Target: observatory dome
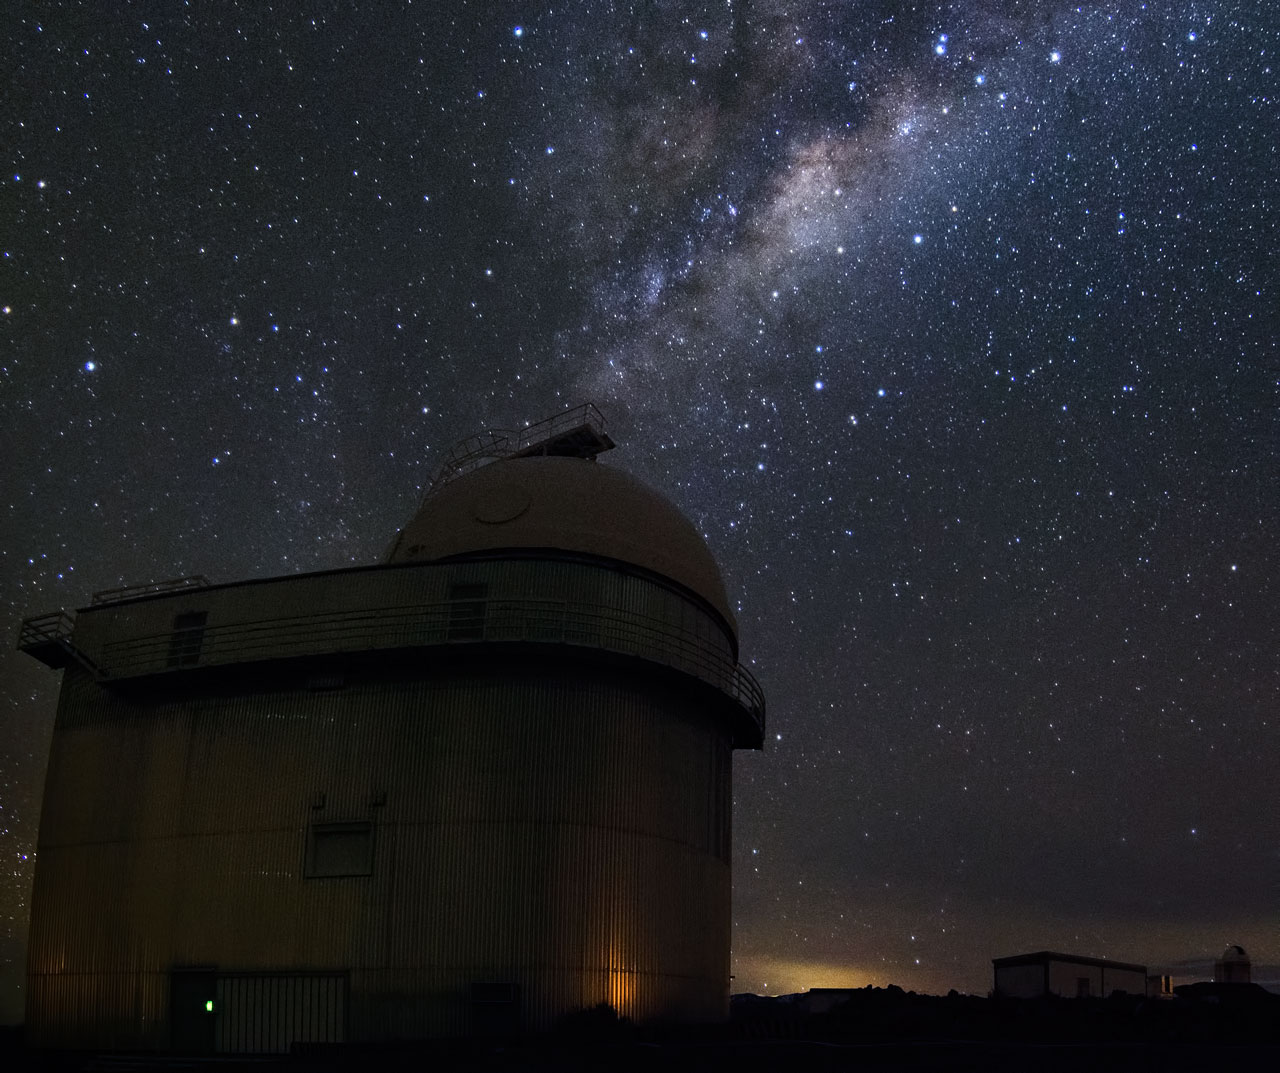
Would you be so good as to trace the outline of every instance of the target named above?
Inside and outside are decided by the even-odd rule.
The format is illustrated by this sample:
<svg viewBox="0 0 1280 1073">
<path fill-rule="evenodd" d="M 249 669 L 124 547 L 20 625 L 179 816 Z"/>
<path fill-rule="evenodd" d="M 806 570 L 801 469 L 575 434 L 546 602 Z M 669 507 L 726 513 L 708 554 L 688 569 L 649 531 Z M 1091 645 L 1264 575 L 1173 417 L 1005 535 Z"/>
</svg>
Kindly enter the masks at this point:
<svg viewBox="0 0 1280 1073">
<path fill-rule="evenodd" d="M 629 474 L 585 458 L 534 456 L 495 461 L 451 480 L 428 497 L 397 538 L 386 560 L 391 564 L 431 561 L 501 550 L 549 549 L 597 556 L 644 568 L 679 583 L 711 605 L 736 635 L 736 626 L 717 565 L 698 530 L 665 497 Z"/>
<path fill-rule="evenodd" d="M 1251 962 L 1243 946 L 1232 944 L 1226 947 L 1220 959 L 1214 963 L 1214 981 L 1219 983 L 1240 984 L 1247 984 L 1251 982 Z"/>
</svg>

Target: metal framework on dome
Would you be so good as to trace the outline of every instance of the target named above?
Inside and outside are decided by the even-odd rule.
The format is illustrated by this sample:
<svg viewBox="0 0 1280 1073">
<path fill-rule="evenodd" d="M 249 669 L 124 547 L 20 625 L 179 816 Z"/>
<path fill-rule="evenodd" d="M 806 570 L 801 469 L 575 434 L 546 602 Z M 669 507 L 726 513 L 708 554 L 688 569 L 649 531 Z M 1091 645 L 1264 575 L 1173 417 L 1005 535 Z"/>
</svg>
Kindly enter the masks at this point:
<svg viewBox="0 0 1280 1073">
<path fill-rule="evenodd" d="M 593 403 L 585 403 L 517 430 L 492 429 L 463 439 L 448 450 L 434 472 L 424 498 L 431 496 L 452 480 L 492 461 L 531 456 L 553 456 L 591 459 L 616 445 L 607 433 L 602 412 Z"/>
</svg>

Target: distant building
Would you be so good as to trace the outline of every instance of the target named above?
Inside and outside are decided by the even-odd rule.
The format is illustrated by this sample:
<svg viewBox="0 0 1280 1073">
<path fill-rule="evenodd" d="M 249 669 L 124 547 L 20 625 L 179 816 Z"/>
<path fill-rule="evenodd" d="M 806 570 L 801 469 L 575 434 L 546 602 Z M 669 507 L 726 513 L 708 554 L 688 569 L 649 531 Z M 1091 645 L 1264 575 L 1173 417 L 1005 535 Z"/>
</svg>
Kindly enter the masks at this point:
<svg viewBox="0 0 1280 1073">
<path fill-rule="evenodd" d="M 797 1009 L 807 1015 L 815 1015 L 827 1013 L 836 1007 L 848 1002 L 858 991 L 853 988 L 816 987 L 789 997 Z"/>
<path fill-rule="evenodd" d="M 1240 983 L 1247 984 L 1251 982 L 1251 962 L 1243 947 L 1235 944 L 1227 947 L 1221 958 L 1214 962 L 1214 983 Z"/>
<path fill-rule="evenodd" d="M 1145 966 L 1118 962 L 1104 959 L 1042 951 L 1034 953 L 993 959 L 994 992 L 998 997 L 1033 998 L 1049 995 L 1072 998 L 1105 997 L 1117 991 L 1138 996 L 1146 994 L 1148 984 Z"/>
<path fill-rule="evenodd" d="M 565 1013 L 606 1003 L 631 1019 L 711 1020 L 728 1016 L 730 974 L 732 750 L 762 747 L 765 698 L 738 658 L 737 630 L 717 566 L 697 529 L 658 492 L 594 457 L 613 445 L 593 407 L 583 407 L 518 433 L 489 432 L 457 447 L 380 565 L 213 585 L 201 577 L 98 594 L 82 610 L 27 619 L 19 647 L 63 673 L 41 817 L 29 943 L 26 1040 L 35 1047 L 239 1053 L 288 1051 L 293 1045 L 546 1029 Z"/>
</svg>

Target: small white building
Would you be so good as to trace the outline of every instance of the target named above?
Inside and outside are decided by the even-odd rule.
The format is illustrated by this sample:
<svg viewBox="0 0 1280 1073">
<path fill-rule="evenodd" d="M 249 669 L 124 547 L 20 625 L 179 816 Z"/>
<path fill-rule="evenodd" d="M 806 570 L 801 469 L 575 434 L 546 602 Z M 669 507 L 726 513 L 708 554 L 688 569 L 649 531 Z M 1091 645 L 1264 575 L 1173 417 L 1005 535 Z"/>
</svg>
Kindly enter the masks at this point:
<svg viewBox="0 0 1280 1073">
<path fill-rule="evenodd" d="M 993 959 L 994 979 L 994 992 L 997 997 L 1033 998 L 1049 995 L 1071 998 L 1104 997 L 1119 992 L 1140 996 L 1146 994 L 1147 984 L 1146 967 L 1104 959 L 1042 951 L 1033 953 Z"/>
</svg>

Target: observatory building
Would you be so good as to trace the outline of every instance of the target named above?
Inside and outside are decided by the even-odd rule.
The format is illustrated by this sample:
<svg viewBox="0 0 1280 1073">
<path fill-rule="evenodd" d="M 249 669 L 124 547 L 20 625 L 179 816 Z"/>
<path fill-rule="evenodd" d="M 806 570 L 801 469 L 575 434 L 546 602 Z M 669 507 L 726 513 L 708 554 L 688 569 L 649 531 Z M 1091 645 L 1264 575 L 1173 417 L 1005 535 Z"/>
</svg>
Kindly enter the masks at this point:
<svg viewBox="0 0 1280 1073">
<path fill-rule="evenodd" d="M 1251 962 L 1243 947 L 1234 944 L 1227 947 L 1221 957 L 1215 961 L 1213 979 L 1215 983 L 1240 983 L 1247 984 L 1251 982 Z"/>
<path fill-rule="evenodd" d="M 387 1040 L 548 1028 L 568 1012 L 605 1003 L 632 1019 L 710 1020 L 726 1016 L 729 994 L 731 751 L 763 745 L 764 697 L 738 659 L 736 627 L 715 562 L 697 531 L 661 494 L 595 457 L 613 446 L 598 412 L 588 405 L 517 433 L 488 432 L 455 448 L 380 565 L 226 584 L 196 578 L 96 594 L 88 607 L 24 621 L 19 647 L 64 673 L 41 815 L 29 942 L 27 1036 L 31 1046 L 239 1053 L 283 1051 L 298 1043 Z"/>
</svg>

